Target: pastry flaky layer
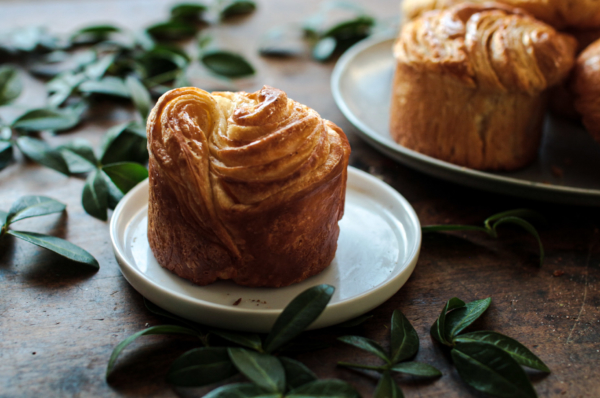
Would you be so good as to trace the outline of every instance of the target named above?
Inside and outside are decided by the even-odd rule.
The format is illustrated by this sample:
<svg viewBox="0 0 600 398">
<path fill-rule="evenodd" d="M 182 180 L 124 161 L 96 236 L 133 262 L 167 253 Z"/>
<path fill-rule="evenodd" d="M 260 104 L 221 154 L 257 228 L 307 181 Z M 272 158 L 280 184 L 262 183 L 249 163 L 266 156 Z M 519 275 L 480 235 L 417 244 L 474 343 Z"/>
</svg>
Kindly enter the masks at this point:
<svg viewBox="0 0 600 398">
<path fill-rule="evenodd" d="M 600 2 L 597 0 L 495 0 L 498 2 L 514 7 L 520 8 L 537 18 L 549 24 L 558 29 L 570 28 L 580 30 L 586 30 L 600 28 Z M 428 11 L 438 9 L 446 9 L 461 3 L 465 3 L 465 0 L 403 0 L 402 9 L 404 17 L 408 20 L 416 18 Z M 469 2 L 481 4 L 490 0 L 468 0 Z"/>
<path fill-rule="evenodd" d="M 559 33 L 548 25 L 524 14 L 519 10 L 496 3 L 466 4 L 427 13 L 404 26 L 394 47 L 394 53 L 397 63 L 393 84 L 390 133 L 399 144 L 422 153 L 456 164 L 477 169 L 512 170 L 525 166 L 537 156 L 545 107 L 545 90 L 563 80 L 573 65 L 576 42 L 571 36 Z"/>
<path fill-rule="evenodd" d="M 346 136 L 336 125 L 323 119 L 313 110 L 288 98 L 283 91 L 266 86 L 254 93 L 208 92 L 195 88 L 182 88 L 169 91 L 160 98 L 148 119 L 149 183 L 148 237 L 151 248 L 160 265 L 199 285 L 209 284 L 219 279 L 230 279 L 241 285 L 279 287 L 298 282 L 318 273 L 330 264 L 335 254 L 339 232 L 338 222 L 343 215 L 348 161 L 350 149 Z"/>
<path fill-rule="evenodd" d="M 591 45 L 579 55 L 574 69 L 572 83 L 572 90 L 575 96 L 575 109 L 581 114 L 584 125 L 596 140 L 600 143 L 600 39 Z"/>
</svg>

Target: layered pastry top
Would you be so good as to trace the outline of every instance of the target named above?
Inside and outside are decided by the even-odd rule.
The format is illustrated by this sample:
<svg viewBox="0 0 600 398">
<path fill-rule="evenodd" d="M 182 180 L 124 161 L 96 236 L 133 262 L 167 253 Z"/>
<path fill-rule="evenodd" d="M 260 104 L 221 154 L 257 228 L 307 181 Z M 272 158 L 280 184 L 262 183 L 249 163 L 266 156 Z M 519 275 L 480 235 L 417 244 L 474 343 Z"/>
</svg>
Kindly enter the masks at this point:
<svg viewBox="0 0 600 398">
<path fill-rule="evenodd" d="M 572 66 L 577 43 L 571 36 L 557 32 L 554 28 L 527 15 L 518 9 L 496 3 L 479 4 L 467 3 L 443 11 L 426 13 L 422 17 L 408 23 L 404 27 L 394 49 L 396 59 L 400 63 L 420 69 L 425 69 L 435 73 L 453 76 L 467 85 L 485 90 L 517 91 L 533 95 L 540 92 L 564 79 Z"/>
</svg>

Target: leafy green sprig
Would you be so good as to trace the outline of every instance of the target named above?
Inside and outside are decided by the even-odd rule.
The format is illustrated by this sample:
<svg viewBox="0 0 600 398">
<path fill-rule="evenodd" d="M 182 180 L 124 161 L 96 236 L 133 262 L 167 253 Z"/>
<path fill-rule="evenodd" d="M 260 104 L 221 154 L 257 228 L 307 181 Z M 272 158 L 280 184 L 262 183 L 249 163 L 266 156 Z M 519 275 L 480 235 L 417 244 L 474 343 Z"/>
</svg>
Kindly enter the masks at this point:
<svg viewBox="0 0 600 398">
<path fill-rule="evenodd" d="M 61 213 L 65 210 L 66 205 L 48 197 L 40 196 L 24 196 L 13 203 L 8 213 L 0 210 L 0 239 L 7 235 L 11 235 L 17 238 L 49 250 L 72 261 L 94 269 L 98 269 L 99 265 L 96 259 L 89 253 L 83 249 L 63 239 L 53 236 L 32 232 L 14 230 L 9 228 L 13 224 L 24 219 L 57 213 Z"/>
<path fill-rule="evenodd" d="M 483 227 L 470 225 L 431 225 L 422 227 L 422 232 L 425 233 L 451 231 L 477 231 L 484 232 L 493 238 L 498 238 L 498 234 L 497 230 L 500 225 L 511 224 L 516 225 L 524 229 L 537 239 L 539 248 L 540 262 L 540 266 L 543 264 L 545 253 L 541 239 L 535 227 L 524 218 L 544 219 L 541 215 L 534 211 L 526 209 L 516 209 L 499 213 L 489 217 L 483 222 Z"/>
<path fill-rule="evenodd" d="M 382 359 L 386 363 L 376 366 L 339 362 L 338 365 L 351 368 L 376 371 L 382 374 L 373 398 L 396 398 L 403 397 L 402 391 L 390 375 L 395 372 L 424 377 L 438 377 L 443 374 L 433 366 L 426 364 L 409 360 L 417 354 L 420 344 L 418 335 L 411 324 L 401 311 L 395 310 L 392 315 L 390 332 L 391 338 L 390 352 L 386 352 L 377 342 L 360 336 L 345 336 L 338 338 L 338 340 L 366 351 Z"/>
<path fill-rule="evenodd" d="M 348 384 L 339 380 L 318 380 L 313 373 L 299 361 L 279 355 L 286 350 L 286 346 L 316 320 L 325 308 L 334 293 L 334 288 L 329 285 L 318 285 L 305 291 L 292 300 L 277 319 L 268 335 L 264 336 L 253 333 L 243 333 L 212 328 L 190 322 L 167 312 L 148 302 L 147 307 L 152 313 L 169 318 L 186 326 L 167 325 L 152 327 L 139 332 L 122 341 L 113 351 L 107 367 L 107 377 L 111 374 L 117 359 L 124 348 L 140 336 L 152 334 L 184 334 L 196 336 L 203 346 L 187 352 L 173 362 L 167 374 L 167 381 L 173 385 L 187 387 L 198 387 L 225 380 L 238 373 L 243 374 L 251 383 L 229 384 L 212 391 L 206 397 L 214 398 L 239 397 L 285 397 L 289 398 L 312 397 L 358 397 L 357 392 Z M 212 334 L 235 345 L 229 346 L 212 346 L 208 338 Z"/>
<path fill-rule="evenodd" d="M 493 396 L 502 397 L 510 396 L 514 397 L 533 398 L 538 397 L 521 365 L 545 372 L 550 372 L 549 368 L 534 354 L 522 344 L 511 338 L 496 332 L 488 331 L 479 331 L 467 333 L 461 333 L 487 310 L 491 303 L 491 298 L 466 303 L 455 297 L 448 301 L 430 330 L 432 337 L 441 344 L 452 348 L 451 356 L 459 374 L 464 381 L 475 389 Z"/>
</svg>

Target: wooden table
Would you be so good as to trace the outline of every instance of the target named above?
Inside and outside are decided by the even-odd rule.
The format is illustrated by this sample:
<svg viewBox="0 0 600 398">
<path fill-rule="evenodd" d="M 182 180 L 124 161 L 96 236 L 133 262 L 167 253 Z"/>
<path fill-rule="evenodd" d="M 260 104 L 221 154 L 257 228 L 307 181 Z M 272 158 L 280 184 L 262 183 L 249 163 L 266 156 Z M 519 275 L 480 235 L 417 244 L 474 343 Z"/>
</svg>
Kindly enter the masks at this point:
<svg viewBox="0 0 600 398">
<path fill-rule="evenodd" d="M 334 63 L 321 64 L 304 59 L 277 60 L 258 57 L 256 50 L 258 38 L 271 26 L 301 21 L 316 10 L 318 1 L 260 1 L 256 14 L 211 29 L 222 45 L 242 52 L 250 58 L 260 72 L 242 88 L 249 91 L 267 84 L 283 89 L 292 98 L 310 106 L 345 130 L 352 144 L 351 164 L 383 179 L 410 200 L 424 225 L 438 223 L 478 223 L 495 212 L 522 207 L 538 209 L 551 221 L 539 230 L 548 254 L 542 268 L 537 267 L 537 247 L 532 237 L 518 230 L 504 232 L 497 241 L 477 233 L 436 234 L 424 236 L 420 261 L 408 283 L 390 300 L 372 312 L 375 318 L 355 332 L 388 345 L 388 325 L 392 311 L 398 308 L 410 319 L 421 337 L 421 349 L 416 359 L 440 368 L 445 375 L 438 380 L 422 382 L 397 377 L 407 397 L 481 397 L 461 381 L 444 351 L 429 337 L 429 329 L 446 300 L 456 295 L 466 301 L 492 296 L 493 304 L 476 328 L 496 330 L 522 341 L 554 371 L 547 376 L 531 373 L 540 397 L 600 397 L 598 370 L 600 363 L 600 267 L 600 209 L 554 205 L 482 192 L 435 179 L 402 166 L 366 145 L 336 107 L 330 92 L 329 79 Z M 110 385 L 103 376 L 110 353 L 118 342 L 143 328 L 164 322 L 144 309 L 142 298 L 120 274 L 109 241 L 108 225 L 85 214 L 79 200 L 84 180 L 66 177 L 21 159 L 0 173 L 0 208 L 6 210 L 16 198 L 30 193 L 50 196 L 68 204 L 67 214 L 23 222 L 19 228 L 58 235 L 90 251 L 102 265 L 96 274 L 66 264 L 56 255 L 8 237 L 0 245 L 0 397 L 75 396 L 201 396 L 207 389 L 173 389 L 163 380 L 169 363 L 183 352 L 197 345 L 192 339 L 169 337 L 145 337 L 129 348 L 120 359 Z M 129 1 L 103 0 L 81 2 L 64 0 L 60 1 L 12 1 L 0 3 L 0 26 L 4 29 L 41 23 L 55 32 L 66 32 L 93 22 L 111 21 L 130 28 L 139 28 L 166 17 L 170 2 L 138 0 Z M 335 366 L 338 360 L 376 364 L 371 356 L 335 341 L 339 328 L 312 332 L 312 337 L 334 342 L 330 348 L 297 356 L 322 378 L 340 378 L 353 384 L 365 398 L 372 395 L 377 379 Z M 101 102 L 90 119 L 75 132 L 47 138 L 53 145 L 81 136 L 97 143 L 105 129 L 133 116 Z M 362 2 L 380 18 L 398 14 L 397 0 L 371 0 Z M 44 98 L 40 83 L 27 77 L 27 89 L 18 103 L 43 105 Z M 552 276 L 555 271 L 564 271 L 564 276 Z"/>
</svg>

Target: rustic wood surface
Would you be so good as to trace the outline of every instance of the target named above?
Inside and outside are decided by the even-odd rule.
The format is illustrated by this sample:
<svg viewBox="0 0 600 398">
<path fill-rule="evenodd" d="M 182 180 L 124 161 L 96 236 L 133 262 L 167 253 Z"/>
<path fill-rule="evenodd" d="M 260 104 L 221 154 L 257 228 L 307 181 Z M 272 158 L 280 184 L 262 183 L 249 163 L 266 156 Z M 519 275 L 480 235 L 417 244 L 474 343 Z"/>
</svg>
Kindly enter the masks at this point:
<svg viewBox="0 0 600 398">
<path fill-rule="evenodd" d="M 321 64 L 305 59 L 284 60 L 260 58 L 256 51 L 258 38 L 271 26 L 297 22 L 316 11 L 319 1 L 261 1 L 255 14 L 211 29 L 225 47 L 241 50 L 258 67 L 259 74 L 241 87 L 252 91 L 265 83 L 285 90 L 290 97 L 308 105 L 343 128 L 352 144 L 351 164 L 383 179 L 410 200 L 424 225 L 439 223 L 478 223 L 495 212 L 521 207 L 535 208 L 547 216 L 550 222 L 539 230 L 548 254 L 542 268 L 537 267 L 537 246 L 530 236 L 518 230 L 505 230 L 497 241 L 477 233 L 433 234 L 424 237 L 420 260 L 412 277 L 394 297 L 372 312 L 375 318 L 354 332 L 388 345 L 389 319 L 393 310 L 399 308 L 414 325 L 422 341 L 417 360 L 436 365 L 445 374 L 438 380 L 420 382 L 410 378 L 396 377 L 408 397 L 482 397 L 460 380 L 446 352 L 431 340 L 428 331 L 446 300 L 456 295 L 466 301 L 492 296 L 494 302 L 476 328 L 495 330 L 518 339 L 544 360 L 553 371 L 550 375 L 530 373 L 540 397 L 600 397 L 600 292 L 597 287 L 600 276 L 600 209 L 554 205 L 487 193 L 444 182 L 409 169 L 376 152 L 363 142 L 336 106 L 330 92 L 329 79 L 334 63 Z M 0 173 L 0 209 L 7 210 L 12 202 L 24 194 L 47 195 L 69 204 L 66 214 L 21 222 L 19 229 L 55 234 L 88 249 L 102 264 L 98 273 L 87 272 L 47 251 L 7 237 L 0 245 L 0 397 L 122 396 L 199 397 L 208 389 L 174 389 L 164 381 L 169 362 L 197 344 L 193 339 L 155 336 L 142 338 L 124 352 L 108 384 L 103 375 L 114 345 L 137 330 L 164 322 L 144 309 L 142 297 L 126 282 L 119 271 L 109 241 L 108 225 L 85 214 L 79 201 L 83 179 L 64 176 L 21 159 Z M 67 32 L 90 23 L 110 21 L 134 29 L 165 18 L 170 2 L 139 0 L 60 1 L 9 1 L 0 3 L 0 29 L 31 25 L 46 25 L 52 32 Z M 348 332 L 333 328 L 309 333 L 312 337 L 333 342 L 330 348 L 297 356 L 322 378 L 340 378 L 353 384 L 365 398 L 373 394 L 377 377 L 336 367 L 337 360 L 376 364 L 372 356 L 334 341 L 335 336 Z M 93 116 L 75 131 L 48 138 L 53 145 L 81 136 L 97 143 L 106 128 L 132 118 L 132 114 L 105 102 L 95 105 Z M 366 0 L 362 2 L 380 18 L 398 15 L 398 0 Z M 44 104 L 44 94 L 39 82 L 27 77 L 27 89 L 18 104 Z M 555 271 L 564 271 L 563 276 L 553 276 Z"/>
</svg>

